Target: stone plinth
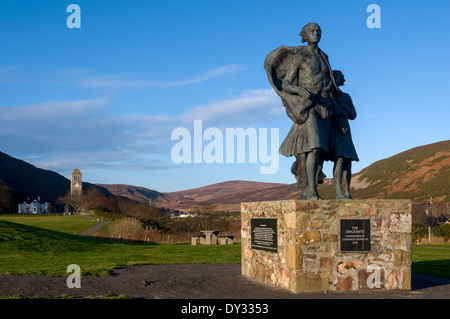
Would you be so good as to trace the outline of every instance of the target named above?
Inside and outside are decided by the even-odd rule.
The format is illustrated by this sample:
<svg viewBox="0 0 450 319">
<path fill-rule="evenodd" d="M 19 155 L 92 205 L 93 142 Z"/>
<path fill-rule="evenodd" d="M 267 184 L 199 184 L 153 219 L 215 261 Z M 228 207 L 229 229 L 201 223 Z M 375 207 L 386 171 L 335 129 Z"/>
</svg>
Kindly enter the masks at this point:
<svg viewBox="0 0 450 319">
<path fill-rule="evenodd" d="M 241 203 L 242 243 L 242 274 L 272 285 L 285 288 L 295 293 L 332 290 L 341 291 L 379 289 L 377 290 L 411 289 L 411 200 L 323 200 L 317 201 L 295 200 L 254 202 Z M 365 240 L 370 242 L 366 251 L 341 251 L 341 220 L 360 220 L 370 224 L 370 233 Z M 276 229 L 264 229 L 266 219 L 276 220 Z M 276 240 L 270 239 L 270 233 L 276 231 Z M 263 248 L 267 240 L 273 247 Z M 352 233 L 351 228 L 347 231 L 351 239 Z"/>
</svg>

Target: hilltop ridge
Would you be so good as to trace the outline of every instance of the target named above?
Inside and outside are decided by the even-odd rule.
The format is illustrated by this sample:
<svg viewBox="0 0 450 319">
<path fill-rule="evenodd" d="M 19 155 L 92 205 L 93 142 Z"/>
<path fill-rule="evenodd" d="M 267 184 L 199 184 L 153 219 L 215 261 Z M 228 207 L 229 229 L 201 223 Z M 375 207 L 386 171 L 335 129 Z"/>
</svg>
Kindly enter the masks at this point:
<svg viewBox="0 0 450 319">
<path fill-rule="evenodd" d="M 385 159 L 379 160 L 353 175 L 352 182 L 352 195 L 354 199 L 374 199 L 378 198 L 397 199 L 409 198 L 416 202 L 427 201 L 432 197 L 435 202 L 450 202 L 450 140 L 415 147 Z M 157 205 L 180 210 L 189 210 L 200 202 L 208 202 L 214 204 L 221 209 L 233 211 L 240 211 L 240 202 L 291 199 L 299 198 L 299 192 L 295 184 L 267 183 L 261 182 L 241 181 L 237 180 L 219 183 L 197 188 L 175 192 L 159 193 L 152 190 L 152 202 Z M 332 179 L 326 179 L 324 184 L 319 186 L 319 195 L 326 199 L 333 199 L 335 192 Z M 120 192 L 109 185 L 102 185 L 113 193 L 123 195 L 131 186 L 122 185 Z"/>
<path fill-rule="evenodd" d="M 431 197 L 434 202 L 450 202 L 450 140 L 447 140 L 413 148 L 387 158 L 375 162 L 354 175 L 352 179 L 352 195 L 354 199 L 374 199 L 378 198 L 391 199 L 409 198 L 416 202 L 429 201 Z M 234 180 L 176 192 L 160 192 L 143 187 L 117 184 L 94 184 L 83 183 L 83 188 L 96 187 L 104 194 L 124 197 L 139 202 L 150 203 L 162 207 L 187 211 L 202 202 L 212 203 L 219 209 L 231 211 L 240 211 L 240 202 L 296 199 L 300 196 L 293 179 L 293 184 L 269 183 L 252 181 Z M 16 159 L 0 151 L 0 179 L 8 188 L 12 192 L 22 198 L 26 197 L 35 198 L 39 196 L 44 200 L 53 202 L 70 191 L 70 180 L 55 172 L 38 168 L 22 160 Z M 319 195 L 326 199 L 334 199 L 334 187 L 331 179 L 327 179 L 324 184 L 319 186 Z"/>
</svg>

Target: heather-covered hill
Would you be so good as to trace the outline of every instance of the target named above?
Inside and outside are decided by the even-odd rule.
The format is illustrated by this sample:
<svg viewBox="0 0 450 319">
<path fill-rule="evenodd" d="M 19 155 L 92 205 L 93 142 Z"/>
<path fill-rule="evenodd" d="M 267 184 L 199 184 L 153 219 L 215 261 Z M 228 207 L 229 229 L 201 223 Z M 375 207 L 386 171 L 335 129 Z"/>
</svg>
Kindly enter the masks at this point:
<svg viewBox="0 0 450 319">
<path fill-rule="evenodd" d="M 432 197 L 434 202 L 450 202 L 450 140 L 417 147 L 376 162 L 352 176 L 352 194 L 355 199 L 381 198 L 390 199 L 411 199 L 416 202 L 427 201 Z M 125 185 L 101 185 L 114 194 L 145 202 L 152 201 L 155 205 L 173 209 L 188 211 L 201 202 L 208 202 L 216 205 L 218 209 L 233 211 L 239 211 L 241 202 L 295 199 L 299 197 L 299 191 L 294 184 L 285 184 L 243 181 L 228 181 L 198 188 L 175 192 L 161 193 L 141 187 Z M 332 179 L 326 179 L 324 184 L 319 186 L 319 195 L 326 199 L 333 199 L 335 195 Z"/>
<path fill-rule="evenodd" d="M 355 199 L 381 198 L 388 199 L 411 199 L 416 202 L 429 201 L 432 197 L 434 202 L 450 202 L 450 140 L 414 148 L 374 163 L 352 176 L 352 194 Z M 228 181 L 193 189 L 175 192 L 163 193 L 142 187 L 115 184 L 111 185 L 94 185 L 87 183 L 83 183 L 83 189 L 95 187 L 108 197 L 112 194 L 145 203 L 151 202 L 157 206 L 188 211 L 199 203 L 204 202 L 215 204 L 218 209 L 233 211 L 240 211 L 240 202 L 292 199 L 298 198 L 299 192 L 294 184 L 286 184 L 245 181 Z M 28 197 L 33 199 L 39 196 L 53 204 L 60 197 L 66 194 L 70 189 L 70 180 L 52 171 L 38 168 L 26 162 L 12 157 L 0 151 L 0 192 L 3 193 L 6 187 L 13 196 L 16 203 Z M 334 198 L 334 187 L 329 179 L 319 187 L 319 195 L 326 199 Z"/>
<path fill-rule="evenodd" d="M 352 182 L 352 194 L 354 199 L 382 198 L 389 199 L 411 199 L 416 202 L 426 201 L 432 198 L 436 202 L 450 202 L 450 140 L 447 140 L 414 148 L 385 159 L 376 162 L 365 168 L 358 173 L 353 175 Z M 334 186 L 329 186 L 320 190 L 320 194 L 324 197 L 328 198 L 332 198 L 334 194 Z"/>
<path fill-rule="evenodd" d="M 240 211 L 240 203 L 244 201 L 254 201 L 287 199 L 298 197 L 298 191 L 294 184 L 269 183 L 248 181 L 228 181 L 198 188 L 174 192 L 161 193 L 141 187 L 137 187 L 128 185 L 98 185 L 108 189 L 111 193 L 146 203 L 150 200 L 154 204 L 158 206 L 173 209 L 188 211 L 200 203 L 205 202 L 214 204 L 218 209 L 232 211 Z"/>
</svg>

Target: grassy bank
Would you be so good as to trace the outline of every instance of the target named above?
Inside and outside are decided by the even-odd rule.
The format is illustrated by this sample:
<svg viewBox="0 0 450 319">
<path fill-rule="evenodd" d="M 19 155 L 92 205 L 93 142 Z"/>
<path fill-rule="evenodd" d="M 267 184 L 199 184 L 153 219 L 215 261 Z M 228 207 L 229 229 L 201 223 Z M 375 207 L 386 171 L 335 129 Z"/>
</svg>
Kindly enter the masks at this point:
<svg viewBox="0 0 450 319">
<path fill-rule="evenodd" d="M 450 277 L 450 245 L 441 245 L 439 246 L 413 246 L 411 256 L 412 262 L 411 271 L 415 272 L 433 275 L 446 277 Z"/>
<path fill-rule="evenodd" d="M 194 246 L 182 244 L 163 244 L 121 243 L 79 236 L 0 220 L 0 274 L 41 275 L 67 275 L 66 270 L 67 266 L 71 264 L 79 265 L 84 276 L 96 276 L 107 275 L 109 270 L 120 267 L 147 264 L 196 263 L 240 263 L 240 245 L 234 245 Z"/>
<path fill-rule="evenodd" d="M 21 224 L 36 227 L 62 232 L 70 234 L 78 233 L 93 226 L 101 222 L 93 221 L 83 217 L 74 215 L 69 216 L 55 215 L 0 215 L 0 220 L 3 220 Z"/>
<path fill-rule="evenodd" d="M 71 264 L 79 265 L 84 276 L 98 276 L 107 275 L 111 269 L 128 266 L 148 264 L 209 263 L 240 263 L 241 255 L 241 244 L 227 245 L 216 245 L 208 246 L 204 245 L 192 246 L 188 244 L 160 244 L 138 243 L 123 243 L 73 235 L 74 232 L 79 232 L 96 224 L 79 216 L 16 216 L 10 217 L 0 216 L 0 274 L 39 275 L 60 275 L 67 276 L 66 267 Z M 412 271 L 432 275 L 450 277 L 450 246 L 413 246 L 411 251 Z"/>
</svg>

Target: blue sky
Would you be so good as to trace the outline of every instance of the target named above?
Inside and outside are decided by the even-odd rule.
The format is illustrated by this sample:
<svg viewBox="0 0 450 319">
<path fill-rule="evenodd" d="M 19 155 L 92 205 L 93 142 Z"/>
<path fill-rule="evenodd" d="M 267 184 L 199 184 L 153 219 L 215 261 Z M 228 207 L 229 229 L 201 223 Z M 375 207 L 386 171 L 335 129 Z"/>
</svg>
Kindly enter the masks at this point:
<svg viewBox="0 0 450 319">
<path fill-rule="evenodd" d="M 450 3 L 446 1 L 378 1 L 350 0 L 344 1 L 196 1 L 114 0 L 28 1 L 1 1 L 0 13 L 0 151 L 69 177 L 75 166 L 82 171 L 84 180 L 92 183 L 131 184 L 166 192 L 192 188 L 229 180 L 247 180 L 286 183 L 294 183 L 290 170 L 293 159 L 279 156 L 279 170 L 274 174 L 260 174 L 261 163 L 175 164 L 170 153 L 177 141 L 170 140 L 173 130 L 181 126 L 193 132 L 194 120 L 202 120 L 203 128 L 216 128 L 224 132 L 228 128 L 277 128 L 280 145 L 292 125 L 267 79 L 263 64 L 268 53 L 280 45 L 293 46 L 301 44 L 298 34 L 305 23 L 318 22 L 322 29 L 321 49 L 328 54 L 332 68 L 342 70 L 347 81 L 342 89 L 352 97 L 359 116 L 351 123 L 353 140 L 361 161 L 353 164 L 353 171 L 357 172 L 374 162 L 413 147 L 449 139 L 449 109 L 448 94 L 450 67 L 448 60 L 450 45 L 448 41 Z M 81 7 L 81 29 L 68 29 L 66 8 L 73 2 Z M 381 10 L 381 29 L 367 28 L 367 5 L 377 3 Z M 325 163 L 325 173 L 331 178 L 332 162 Z"/>
</svg>

